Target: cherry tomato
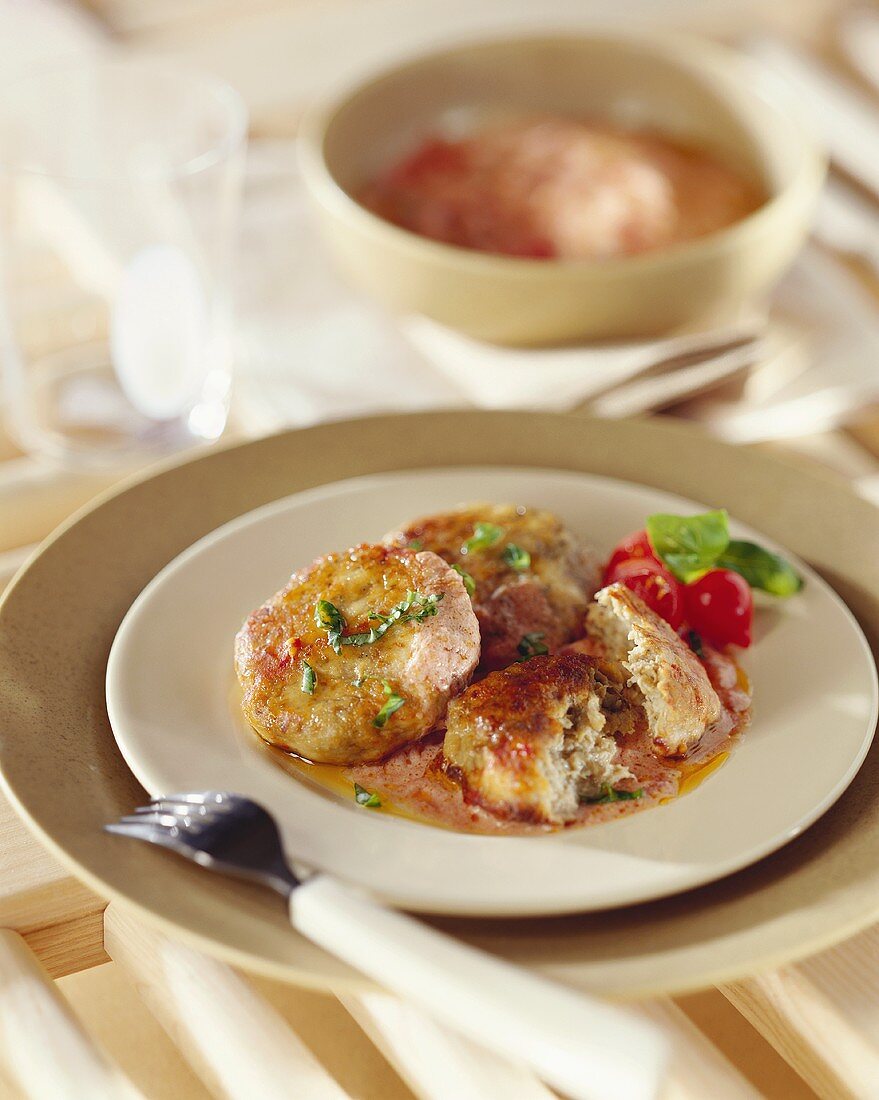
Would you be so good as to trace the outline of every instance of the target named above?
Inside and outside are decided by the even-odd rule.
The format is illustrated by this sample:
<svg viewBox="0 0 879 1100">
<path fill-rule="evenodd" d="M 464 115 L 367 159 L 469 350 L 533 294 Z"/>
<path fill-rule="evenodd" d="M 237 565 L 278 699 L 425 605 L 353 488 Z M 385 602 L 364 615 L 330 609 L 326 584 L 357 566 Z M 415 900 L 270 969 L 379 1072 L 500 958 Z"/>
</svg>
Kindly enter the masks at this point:
<svg viewBox="0 0 879 1100">
<path fill-rule="evenodd" d="M 684 587 L 685 610 L 688 621 L 697 632 L 716 645 L 733 644 L 747 648 L 751 643 L 751 630 L 753 615 L 753 599 L 750 587 L 745 579 L 734 571 L 723 569 L 714 569 Z"/>
<path fill-rule="evenodd" d="M 621 557 L 620 558 L 612 557 L 605 569 L 602 582 L 606 585 L 619 580 L 621 576 L 633 570 L 637 571 L 642 568 L 646 568 L 651 571 L 658 570 L 670 574 L 663 563 L 656 558 L 640 555 Z"/>
<path fill-rule="evenodd" d="M 643 558 L 631 558 L 621 562 L 615 567 L 613 579 L 610 583 L 619 582 L 637 594 L 649 607 L 670 624 L 676 632 L 684 621 L 684 586 L 669 572 L 655 560 Z"/>
<path fill-rule="evenodd" d="M 641 530 L 631 534 L 625 538 L 615 547 L 605 568 L 604 584 L 614 583 L 609 578 L 612 573 L 621 562 L 631 559 L 645 559 L 658 561 L 645 530 Z"/>
</svg>

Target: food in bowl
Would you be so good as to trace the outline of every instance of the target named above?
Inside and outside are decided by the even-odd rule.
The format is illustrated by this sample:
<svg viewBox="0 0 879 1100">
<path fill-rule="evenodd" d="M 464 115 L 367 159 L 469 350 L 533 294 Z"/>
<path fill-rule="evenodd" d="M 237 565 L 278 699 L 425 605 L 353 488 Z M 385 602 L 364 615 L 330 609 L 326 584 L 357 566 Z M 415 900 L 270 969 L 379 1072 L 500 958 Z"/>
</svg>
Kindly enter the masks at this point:
<svg viewBox="0 0 879 1100">
<path fill-rule="evenodd" d="M 744 60 L 712 42 L 661 33 L 563 33 L 457 44 L 386 68 L 306 112 L 300 142 L 303 179 L 336 265 L 358 288 L 395 312 L 421 315 L 479 340 L 519 346 L 536 346 L 569 341 L 653 336 L 687 326 L 715 323 L 766 292 L 789 265 L 809 233 L 825 163 L 787 91 Z M 604 122 L 667 137 L 707 152 L 751 181 L 765 200 L 750 214 L 721 229 L 673 246 L 595 259 L 552 261 L 462 247 L 404 229 L 363 204 L 370 186 L 430 135 L 456 138 L 494 120 L 533 119 L 539 116 Z"/>
<path fill-rule="evenodd" d="M 530 833 L 609 820 L 676 797 L 722 763 L 749 723 L 749 681 L 737 662 L 750 641 L 753 586 L 776 596 L 794 595 L 803 582 L 785 560 L 753 543 L 730 539 L 725 512 L 651 516 L 645 529 L 620 542 L 601 572 L 592 566 L 595 558 L 550 511 L 482 502 L 404 524 L 381 543 L 327 555 L 294 575 L 286 587 L 250 615 L 236 638 L 236 668 L 250 725 L 291 769 L 369 809 L 401 813 L 431 824 L 482 833 Z M 488 662 L 481 659 L 484 632 L 492 635 L 497 600 L 507 649 L 495 647 Z M 528 595 L 520 602 L 503 598 L 520 590 Z"/>
<path fill-rule="evenodd" d="M 652 131 L 627 130 L 599 122 L 549 115 L 499 122 L 459 139 L 430 137 L 367 184 L 359 196 L 364 206 L 393 224 L 433 240 L 478 251 L 537 259 L 605 259 L 647 252 L 700 237 L 730 225 L 754 211 L 767 197 L 751 179 L 708 153 Z"/>
</svg>

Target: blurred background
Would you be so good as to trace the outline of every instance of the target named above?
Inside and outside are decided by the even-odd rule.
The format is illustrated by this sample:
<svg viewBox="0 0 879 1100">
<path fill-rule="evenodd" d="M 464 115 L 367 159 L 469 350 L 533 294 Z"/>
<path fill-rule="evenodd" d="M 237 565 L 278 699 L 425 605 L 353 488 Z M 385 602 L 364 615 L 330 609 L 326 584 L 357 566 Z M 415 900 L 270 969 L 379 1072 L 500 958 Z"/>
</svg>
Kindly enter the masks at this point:
<svg viewBox="0 0 879 1100">
<path fill-rule="evenodd" d="M 525 0 L 259 0 L 0 0 L 0 68 L 10 90 L 4 109 L 6 144 L 4 376 L 8 459 L 25 450 L 29 462 L 0 466 L 8 485 L 42 486 L 46 460 L 55 465 L 43 515 L 22 522 L 12 541 L 30 541 L 58 506 L 58 466 L 69 489 L 62 507 L 158 454 L 228 434 L 248 435 L 368 412 L 468 404 L 582 410 L 609 416 L 661 414 L 695 418 L 728 440 L 806 451 L 874 493 L 879 345 L 875 298 L 879 253 L 879 9 L 824 0 L 625 0 L 548 0 L 537 9 Z M 656 340 L 594 341 L 526 351 L 498 347 L 410 314 L 393 314 L 336 274 L 308 206 L 298 165 L 297 136 L 305 110 L 371 73 L 447 43 L 536 30 L 593 30 L 682 30 L 724 42 L 785 83 L 833 167 L 799 257 L 779 285 L 749 304 L 752 311 L 698 326 L 698 337 L 658 332 Z M 81 189 L 136 132 L 151 136 L 134 187 Z M 201 141 L 215 158 L 173 194 L 155 176 Z M 47 165 L 12 200 L 16 168 L 27 155 Z M 86 58 L 111 59 L 99 78 L 81 75 Z M 102 295 L 113 299 L 112 324 L 96 306 Z M 137 264 L 119 262 L 136 243 Z"/>
</svg>

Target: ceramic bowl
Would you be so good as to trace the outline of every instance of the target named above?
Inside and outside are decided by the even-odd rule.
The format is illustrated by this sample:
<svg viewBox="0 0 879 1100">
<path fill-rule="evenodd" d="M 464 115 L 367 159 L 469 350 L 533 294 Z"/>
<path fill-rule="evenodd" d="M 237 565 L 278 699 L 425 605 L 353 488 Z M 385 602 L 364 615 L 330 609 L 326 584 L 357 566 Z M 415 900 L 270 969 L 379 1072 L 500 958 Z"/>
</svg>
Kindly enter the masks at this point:
<svg viewBox="0 0 879 1100">
<path fill-rule="evenodd" d="M 712 43 L 673 35 L 568 34 L 470 43 L 440 50 L 377 74 L 308 111 L 302 125 L 301 170 L 332 254 L 349 280 L 395 311 L 421 314 L 477 338 L 508 344 L 532 345 L 576 340 L 653 335 L 728 314 L 768 290 L 788 266 L 806 237 L 824 173 L 824 160 L 786 89 L 743 59 Z M 428 135 L 459 133 L 499 114 L 538 112 L 573 115 L 661 133 L 708 151 L 760 184 L 768 198 L 757 210 L 729 227 L 693 241 L 634 256 L 604 260 L 531 260 L 478 252 L 433 241 L 393 225 L 367 210 L 355 197 L 369 180 Z"/>
</svg>

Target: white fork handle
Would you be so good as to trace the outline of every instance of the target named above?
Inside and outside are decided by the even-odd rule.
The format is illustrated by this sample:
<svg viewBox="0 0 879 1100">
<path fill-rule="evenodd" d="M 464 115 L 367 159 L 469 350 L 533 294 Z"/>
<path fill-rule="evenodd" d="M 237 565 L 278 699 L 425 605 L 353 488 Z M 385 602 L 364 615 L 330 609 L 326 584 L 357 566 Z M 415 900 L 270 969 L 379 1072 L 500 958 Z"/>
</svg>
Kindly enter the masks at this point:
<svg viewBox="0 0 879 1100">
<path fill-rule="evenodd" d="M 290 921 L 303 935 L 450 1027 L 515 1062 L 530 1064 L 542 1079 L 576 1100 L 604 1100 L 611 1095 L 633 1100 L 651 1100 L 658 1095 L 668 1057 L 667 1041 L 659 1030 L 623 1010 L 576 993 L 492 957 L 434 929 L 419 920 L 381 905 L 360 891 L 324 875 L 316 875 L 291 893 Z"/>
</svg>

